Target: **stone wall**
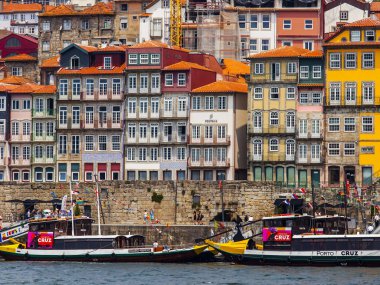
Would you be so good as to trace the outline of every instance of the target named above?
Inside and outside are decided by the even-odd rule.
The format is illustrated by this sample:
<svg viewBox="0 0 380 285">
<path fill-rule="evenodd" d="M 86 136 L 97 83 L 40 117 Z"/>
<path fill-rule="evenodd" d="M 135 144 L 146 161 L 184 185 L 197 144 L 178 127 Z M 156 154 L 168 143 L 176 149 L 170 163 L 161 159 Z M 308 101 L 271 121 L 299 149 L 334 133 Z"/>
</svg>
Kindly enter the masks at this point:
<svg viewBox="0 0 380 285">
<path fill-rule="evenodd" d="M 159 219 L 162 225 L 169 225 L 178 224 L 189 225 L 194 224 L 193 214 L 195 210 L 199 210 L 203 216 L 202 224 L 207 224 L 216 215 L 221 212 L 221 193 L 217 182 L 202 182 L 188 181 L 180 182 L 152 181 L 148 182 L 136 181 L 116 181 L 114 182 L 100 182 L 99 186 L 102 202 L 102 218 L 105 224 L 123 224 L 136 225 L 144 223 L 143 219 L 144 211 L 154 210 L 155 218 Z M 268 183 L 240 182 L 223 182 L 223 197 L 225 210 L 235 211 L 240 217 L 243 212 L 256 218 L 272 214 L 274 209 L 273 201 L 276 197 L 276 189 L 274 184 Z M 55 196 L 60 199 L 67 194 L 70 200 L 69 183 L 34 183 L 30 184 L 0 183 L 0 213 L 7 222 L 13 216 L 18 216 L 24 212 L 24 204 L 20 202 L 4 202 L 15 199 L 19 200 L 36 199 L 47 201 Z M 93 219 L 97 217 L 96 206 L 95 183 L 82 183 L 78 185 L 79 195 L 73 198 L 80 197 L 86 202 L 81 207 L 82 211 L 90 205 Z M 38 209 L 52 208 L 52 203 L 35 204 Z M 163 196 L 160 203 L 151 200 L 154 193 Z"/>
</svg>

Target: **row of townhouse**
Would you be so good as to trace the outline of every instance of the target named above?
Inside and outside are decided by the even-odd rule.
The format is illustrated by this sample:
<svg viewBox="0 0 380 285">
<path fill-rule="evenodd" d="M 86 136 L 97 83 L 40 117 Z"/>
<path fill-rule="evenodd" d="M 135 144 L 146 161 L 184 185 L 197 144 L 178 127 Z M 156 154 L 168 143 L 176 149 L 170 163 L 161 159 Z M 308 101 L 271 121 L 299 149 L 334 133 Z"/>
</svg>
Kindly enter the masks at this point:
<svg viewBox="0 0 380 285">
<path fill-rule="evenodd" d="M 380 109 L 380 100 L 376 87 L 378 83 L 380 20 L 367 18 L 344 26 L 328 38 L 323 45 L 323 51 L 310 51 L 294 47 L 283 47 L 250 56 L 251 74 L 248 83 L 249 87 L 248 104 L 248 179 L 258 181 L 274 181 L 282 185 L 305 187 L 325 185 L 341 186 L 346 179 L 358 185 L 370 185 L 380 177 L 380 166 L 377 160 L 380 144 L 379 124 Z"/>
<path fill-rule="evenodd" d="M 146 42 L 127 48 L 123 46 L 109 46 L 102 48 L 72 44 L 60 51 L 60 55 L 47 60 L 40 65 L 42 76 L 56 84 L 45 86 L 22 82 L 18 85 L 7 84 L 19 77 L 10 77 L 0 82 L 4 89 L 3 112 L 10 115 L 2 120 L 3 126 L 0 131 L 3 135 L 2 158 L 6 162 L 0 171 L 0 180 L 25 182 L 74 181 L 113 180 L 185 180 L 246 179 L 246 155 L 246 140 L 247 84 L 223 80 L 223 69 L 214 57 L 207 54 L 193 53 L 181 48 L 173 48 L 158 42 Z"/>
</svg>

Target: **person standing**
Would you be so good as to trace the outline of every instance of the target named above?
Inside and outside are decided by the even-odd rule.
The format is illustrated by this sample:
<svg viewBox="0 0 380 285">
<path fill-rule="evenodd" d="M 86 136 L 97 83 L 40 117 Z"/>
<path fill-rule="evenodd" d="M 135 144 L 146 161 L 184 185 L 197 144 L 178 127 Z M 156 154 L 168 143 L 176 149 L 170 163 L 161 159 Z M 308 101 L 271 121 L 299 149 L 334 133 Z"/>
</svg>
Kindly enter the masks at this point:
<svg viewBox="0 0 380 285">
<path fill-rule="evenodd" d="M 374 218 L 375 222 L 375 227 L 376 229 L 379 225 L 380 221 L 380 217 L 378 213 L 377 213 Z"/>
<path fill-rule="evenodd" d="M 147 210 L 144 211 L 143 219 L 145 224 L 147 223 L 148 215 Z"/>
<path fill-rule="evenodd" d="M 153 224 L 154 218 L 154 211 L 151 207 L 150 212 L 150 219 Z"/>
</svg>

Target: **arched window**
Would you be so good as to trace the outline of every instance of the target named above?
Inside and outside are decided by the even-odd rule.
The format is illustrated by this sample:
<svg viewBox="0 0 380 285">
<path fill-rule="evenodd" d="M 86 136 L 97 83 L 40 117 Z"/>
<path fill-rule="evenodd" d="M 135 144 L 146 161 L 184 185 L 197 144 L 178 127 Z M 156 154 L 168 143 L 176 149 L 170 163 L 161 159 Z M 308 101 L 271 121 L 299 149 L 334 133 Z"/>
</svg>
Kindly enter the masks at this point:
<svg viewBox="0 0 380 285">
<path fill-rule="evenodd" d="M 288 139 L 286 142 L 286 154 L 287 158 L 289 156 L 294 156 L 295 152 L 295 141 L 292 139 Z"/>
<path fill-rule="evenodd" d="M 79 69 L 80 64 L 80 60 L 78 56 L 75 55 L 71 57 L 71 69 Z"/>
<path fill-rule="evenodd" d="M 295 112 L 291 111 L 292 112 L 287 112 L 286 117 L 286 128 L 289 129 L 294 129 L 295 125 Z"/>
<path fill-rule="evenodd" d="M 279 113 L 277 111 L 274 111 L 270 112 L 270 125 L 275 126 L 277 126 L 279 123 Z"/>
<path fill-rule="evenodd" d="M 262 127 L 262 114 L 263 113 L 255 111 L 257 112 L 254 112 L 253 122 L 254 128 L 255 129 L 261 129 Z"/>
<path fill-rule="evenodd" d="M 41 167 L 36 167 L 35 170 L 34 178 L 35 182 L 42 182 L 43 180 L 43 168 Z"/>
<path fill-rule="evenodd" d="M 7 40 L 5 46 L 6 47 L 20 47 L 21 45 L 20 41 L 16 38 L 11 38 Z"/>
<path fill-rule="evenodd" d="M 270 151 L 278 151 L 279 149 L 279 140 L 277 139 L 270 139 L 269 144 Z"/>
<path fill-rule="evenodd" d="M 262 140 L 260 139 L 255 139 L 253 142 L 253 152 L 254 158 L 255 160 L 260 159 L 261 161 L 262 151 Z"/>
</svg>

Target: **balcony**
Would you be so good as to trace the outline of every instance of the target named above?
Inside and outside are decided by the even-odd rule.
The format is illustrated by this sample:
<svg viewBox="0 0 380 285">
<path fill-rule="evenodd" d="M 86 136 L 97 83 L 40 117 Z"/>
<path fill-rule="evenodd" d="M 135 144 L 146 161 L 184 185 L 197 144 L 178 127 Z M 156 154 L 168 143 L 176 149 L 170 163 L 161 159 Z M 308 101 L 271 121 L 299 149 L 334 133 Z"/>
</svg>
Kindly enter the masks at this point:
<svg viewBox="0 0 380 285">
<path fill-rule="evenodd" d="M 26 142 L 30 141 L 31 136 L 30 135 L 26 135 L 20 134 L 18 135 L 11 135 L 11 141 L 14 142 Z"/>
<path fill-rule="evenodd" d="M 56 161 L 56 156 L 52 157 L 54 158 L 49 158 L 45 157 L 45 156 L 41 158 L 36 158 L 34 155 L 32 158 L 32 164 L 54 164 Z"/>
<path fill-rule="evenodd" d="M 54 109 L 43 109 L 45 110 L 39 111 L 33 110 L 32 113 L 33 118 L 34 118 L 55 117 L 56 115 L 56 113 Z"/>
<path fill-rule="evenodd" d="M 380 98 L 375 98 L 371 100 L 361 101 L 361 102 L 356 100 L 354 101 L 346 101 L 343 97 L 343 100 L 331 100 L 325 99 L 324 106 L 333 108 L 336 107 L 356 107 L 375 106 L 379 106 L 380 104 Z"/>
<path fill-rule="evenodd" d="M 16 159 L 9 158 L 9 166 L 29 166 L 30 164 L 30 159 L 24 159 L 21 157 Z"/>
<path fill-rule="evenodd" d="M 204 145 L 230 145 L 230 135 L 228 135 L 224 138 L 217 138 L 217 136 L 215 135 L 211 138 L 206 138 L 203 136 L 202 136 L 199 138 L 194 138 L 191 136 L 189 136 L 188 141 L 189 144 L 192 145 L 199 145 L 197 144 Z"/>
<path fill-rule="evenodd" d="M 322 134 L 320 133 L 309 133 L 311 132 L 304 133 L 300 133 L 297 129 L 296 134 L 296 138 L 299 139 L 322 139 Z"/>
<path fill-rule="evenodd" d="M 249 82 L 254 83 L 271 83 L 275 82 L 282 83 L 294 83 L 294 84 L 298 83 L 298 74 L 292 74 L 282 73 L 278 74 L 272 73 L 266 73 L 262 74 L 254 74 L 250 77 Z"/>
<path fill-rule="evenodd" d="M 219 161 L 216 159 L 209 160 L 207 161 L 202 157 L 201 156 L 200 160 L 194 161 L 191 160 L 191 158 L 189 158 L 188 163 L 188 167 L 195 168 L 212 168 L 210 167 L 217 168 L 226 168 L 230 167 L 230 159 L 228 158 L 224 161 Z"/>
<path fill-rule="evenodd" d="M 35 132 L 34 134 L 33 132 L 32 137 L 33 142 L 41 141 L 52 142 L 50 141 L 55 141 L 55 133 L 51 135 L 52 134 L 43 133 L 39 135 L 38 136 Z"/>
<path fill-rule="evenodd" d="M 294 163 L 295 161 L 295 155 L 293 154 L 291 155 L 283 153 L 275 152 L 270 152 L 258 154 L 253 154 L 251 151 L 249 155 L 249 160 L 251 161 L 255 161 L 259 162 L 260 161 L 264 163 L 267 162 L 275 162 L 273 163 L 283 162 L 285 163 L 290 162 Z"/>
<path fill-rule="evenodd" d="M 147 138 L 141 138 L 137 136 L 135 138 L 131 138 L 127 137 L 125 141 L 125 144 L 159 144 L 159 140 L 157 136 L 157 138 L 145 137 Z"/>
<path fill-rule="evenodd" d="M 271 134 L 279 135 L 283 135 L 294 134 L 295 132 L 295 127 L 278 127 L 272 126 L 274 127 L 256 128 L 249 127 L 249 131 L 252 134 L 273 135 Z"/>
<path fill-rule="evenodd" d="M 160 117 L 163 118 L 186 118 L 188 116 L 186 111 L 181 111 L 175 110 L 169 111 L 165 111 L 161 109 L 160 112 Z"/>
</svg>

